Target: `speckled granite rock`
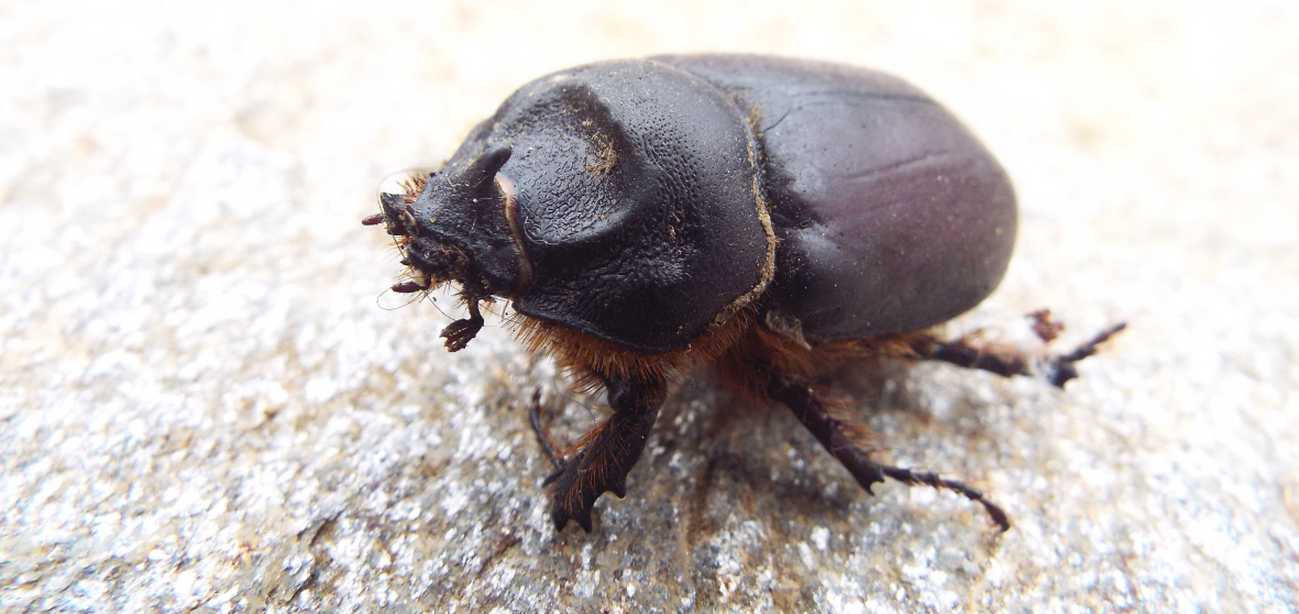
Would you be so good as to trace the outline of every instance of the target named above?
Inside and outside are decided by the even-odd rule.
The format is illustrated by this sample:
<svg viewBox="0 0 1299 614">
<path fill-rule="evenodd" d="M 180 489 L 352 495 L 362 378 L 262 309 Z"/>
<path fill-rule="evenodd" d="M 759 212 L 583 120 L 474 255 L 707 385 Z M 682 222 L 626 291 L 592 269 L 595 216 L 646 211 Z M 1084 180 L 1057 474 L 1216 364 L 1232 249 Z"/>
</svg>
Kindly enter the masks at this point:
<svg viewBox="0 0 1299 614">
<path fill-rule="evenodd" d="M 776 6 L 743 12 L 691 3 L 615 15 L 595 1 L 566 8 L 354 4 L 347 14 L 258 3 L 182 13 L 162 5 L 0 6 L 0 247 L 0 610 L 579 610 L 1141 610 L 1280 611 L 1299 609 L 1299 385 L 1298 221 L 1299 83 L 1282 75 L 1299 60 L 1295 3 L 1263 1 L 1213 14 L 1171 2 L 1040 7 L 1036 4 Z M 571 438 L 598 418 L 600 401 L 566 395 L 552 364 L 523 355 L 500 326 L 490 327 L 462 354 L 441 351 L 439 305 L 379 295 L 398 270 L 393 250 L 357 226 L 385 172 L 436 161 L 514 86 L 545 71 L 593 59 L 687 49 L 745 49 L 863 62 L 905 74 L 953 105 L 990 143 L 1017 180 L 1023 205 L 1022 239 L 1009 277 L 997 295 L 958 326 L 1000 321 L 1049 305 L 1079 333 L 1123 317 L 1134 326 L 1066 392 L 935 366 L 849 373 L 844 384 L 898 461 L 972 479 L 1008 508 L 1017 525 L 998 539 L 978 509 L 953 495 L 889 484 L 867 498 L 785 413 L 738 406 L 698 379 L 676 391 L 623 500 L 601 500 L 594 534 L 550 530 L 538 485 L 547 469 L 527 429 L 522 403 L 539 384 L 556 410 L 554 434 Z"/>
</svg>

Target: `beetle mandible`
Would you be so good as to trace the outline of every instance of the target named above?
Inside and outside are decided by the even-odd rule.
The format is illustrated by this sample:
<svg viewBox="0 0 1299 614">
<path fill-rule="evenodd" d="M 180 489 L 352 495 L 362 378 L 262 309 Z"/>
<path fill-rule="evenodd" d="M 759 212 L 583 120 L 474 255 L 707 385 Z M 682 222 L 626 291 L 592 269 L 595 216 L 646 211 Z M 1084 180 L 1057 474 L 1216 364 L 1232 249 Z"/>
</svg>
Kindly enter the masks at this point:
<svg viewBox="0 0 1299 614">
<path fill-rule="evenodd" d="M 606 491 L 625 497 L 627 474 L 639 458 L 670 386 L 693 368 L 712 367 L 731 388 L 754 400 L 783 403 L 866 491 L 886 478 L 954 491 L 982 505 L 1002 531 L 1010 527 L 1006 512 L 965 483 L 872 460 L 860 425 L 832 410 L 810 382 L 838 364 L 871 356 L 942 361 L 1010 376 L 1036 374 L 1059 386 L 1078 374 L 1074 366 L 1124 326 L 1112 326 L 1070 352 L 1053 356 L 967 338 L 942 339 L 933 327 L 974 307 L 998 285 L 1006 269 L 1016 235 L 1016 202 L 1007 174 L 978 140 L 942 106 L 906 82 L 883 73 L 837 64 L 748 55 L 683 55 L 597 63 L 560 71 L 523 85 L 471 133 L 442 168 L 380 195 L 381 212 L 362 221 L 396 236 L 410 278 L 392 289 L 412 293 L 455 282 L 469 314 L 441 332 L 449 351 L 463 349 L 484 324 L 478 303 L 504 298 L 518 314 L 516 333 L 531 351 L 550 353 L 582 383 L 605 387 L 612 414 L 563 459 L 553 453 L 538 425 L 539 399 L 534 395 L 532 425 L 556 469 L 549 479 L 552 521 L 561 530 L 571 518 L 589 532 L 593 503 Z M 1037 312 L 1035 330 L 1048 343 L 1059 329 L 1046 312 Z"/>
</svg>

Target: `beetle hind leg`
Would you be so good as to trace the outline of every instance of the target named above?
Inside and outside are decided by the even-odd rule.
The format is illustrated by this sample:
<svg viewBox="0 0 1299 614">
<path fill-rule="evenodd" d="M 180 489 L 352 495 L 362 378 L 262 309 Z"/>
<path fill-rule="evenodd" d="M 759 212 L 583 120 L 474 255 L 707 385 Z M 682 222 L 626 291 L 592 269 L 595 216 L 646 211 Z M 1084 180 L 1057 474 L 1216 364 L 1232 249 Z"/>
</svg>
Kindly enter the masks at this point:
<svg viewBox="0 0 1299 614">
<path fill-rule="evenodd" d="M 550 487 L 551 503 L 551 518 L 557 530 L 562 530 L 571 518 L 588 532 L 592 529 L 591 511 L 596 500 L 605 492 L 611 492 L 620 498 L 626 495 L 626 476 L 638 460 L 648 439 L 664 397 L 665 387 L 659 382 L 608 381 L 609 402 L 614 414 L 582 437 L 575 446 L 576 453 L 565 459 L 560 460 L 547 443 L 541 444 L 557 469 L 543 482 Z M 539 437 L 545 442 L 538 417 L 532 421 Z M 533 416 L 537 416 L 539 404 L 534 404 Z"/>
<path fill-rule="evenodd" d="M 1096 353 L 1100 345 L 1126 329 L 1126 322 L 1120 322 L 1104 329 L 1068 353 L 1052 356 L 1048 361 L 1046 367 L 1046 377 L 1054 386 L 1063 387 L 1065 382 L 1078 377 L 1076 363 Z"/>
<path fill-rule="evenodd" d="M 768 385 L 768 394 L 774 399 L 788 406 L 803 425 L 814 435 L 824 448 L 846 468 L 862 488 L 871 494 L 874 484 L 889 478 L 911 485 L 922 484 L 955 492 L 982 505 L 992 520 L 1003 533 L 1010 528 L 1010 521 L 1002 508 L 985 498 L 981 492 L 959 481 L 942 478 L 935 473 L 919 471 L 878 463 L 869 458 L 870 451 L 865 442 L 865 427 L 841 417 L 807 385 L 778 375 L 771 378 Z"/>
<path fill-rule="evenodd" d="M 1011 345 L 986 342 L 978 338 L 977 334 L 968 335 L 952 340 L 944 340 L 928 334 L 913 336 L 908 343 L 917 358 L 945 362 L 959 366 L 987 371 L 1006 377 L 1019 376 L 1042 377 L 1056 387 L 1063 387 L 1065 383 L 1079 376 L 1076 363 L 1095 354 L 1101 345 L 1124 330 L 1127 323 L 1121 322 L 1104 329 L 1069 352 L 1036 357 L 1031 350 Z M 1052 319 L 1048 310 L 1039 310 L 1028 315 L 1033 321 L 1033 331 L 1045 344 L 1053 341 L 1064 326 Z"/>
</svg>

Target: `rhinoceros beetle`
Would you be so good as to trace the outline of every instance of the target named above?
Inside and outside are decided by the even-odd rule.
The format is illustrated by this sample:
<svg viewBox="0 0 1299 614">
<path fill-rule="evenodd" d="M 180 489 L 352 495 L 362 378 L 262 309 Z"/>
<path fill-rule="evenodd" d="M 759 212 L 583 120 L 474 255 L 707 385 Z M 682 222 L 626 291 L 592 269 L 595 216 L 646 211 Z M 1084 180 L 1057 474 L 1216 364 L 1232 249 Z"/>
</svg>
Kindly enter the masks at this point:
<svg viewBox="0 0 1299 614">
<path fill-rule="evenodd" d="M 745 399 L 783 403 L 866 491 L 885 478 L 951 490 L 981 504 L 1002 531 L 1010 527 L 1006 513 L 970 486 L 929 473 L 887 465 L 871 458 L 865 428 L 832 409 L 810 383 L 836 366 L 873 356 L 936 360 L 1007 375 L 1038 375 L 1059 386 L 1078 374 L 1074 366 L 1124 326 L 1112 326 L 1069 353 L 1053 355 L 984 342 L 974 336 L 945 340 L 932 328 L 975 306 L 997 286 L 1007 267 L 1017 229 L 1015 194 L 1003 168 L 961 123 L 930 97 L 896 77 L 856 67 L 762 56 L 688 55 L 596 63 L 549 74 L 523 86 L 474 129 L 440 170 L 415 176 L 380 195 L 381 212 L 362 221 L 396 236 L 410 279 L 392 287 L 397 292 L 418 292 L 455 282 L 470 314 L 442 331 L 449 351 L 462 349 L 484 324 L 478 303 L 502 298 L 513 305 L 515 332 L 531 351 L 549 353 L 581 382 L 606 388 L 612 414 L 564 456 L 554 453 L 539 425 L 540 404 L 534 396 L 532 425 L 556 470 L 549 478 L 552 522 L 561 530 L 571 518 L 590 531 L 593 502 L 606 490 L 625 497 L 627 475 L 641 454 L 670 385 L 692 369 L 708 366 Z M 1060 326 L 1038 311 L 1033 328 L 1048 343 Z"/>
</svg>

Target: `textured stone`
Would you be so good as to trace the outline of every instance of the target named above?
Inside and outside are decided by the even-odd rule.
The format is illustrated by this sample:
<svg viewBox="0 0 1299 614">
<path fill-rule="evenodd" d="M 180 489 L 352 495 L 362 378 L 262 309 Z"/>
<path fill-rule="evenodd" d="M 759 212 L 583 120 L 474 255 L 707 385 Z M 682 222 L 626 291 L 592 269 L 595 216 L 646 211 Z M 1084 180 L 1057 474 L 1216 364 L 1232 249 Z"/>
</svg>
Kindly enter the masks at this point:
<svg viewBox="0 0 1299 614">
<path fill-rule="evenodd" d="M 642 5 L 627 14 L 593 1 L 564 8 L 520 3 L 289 8 L 272 2 L 196 7 L 40 3 L 0 9 L 0 288 L 0 610 L 455 610 L 1023 610 L 1284 611 L 1299 608 L 1299 329 L 1295 229 L 1299 227 L 1299 81 L 1282 76 L 1299 61 L 1299 14 L 1291 1 L 1188 11 L 1179 3 L 977 3 L 943 8 L 886 3 L 752 8 Z M 528 431 L 523 406 L 536 385 L 546 389 L 557 438 L 570 439 L 599 418 L 602 400 L 570 395 L 552 363 L 524 355 L 496 320 L 461 354 L 445 354 L 436 335 L 453 300 L 413 302 L 380 292 L 398 273 L 395 251 L 356 221 L 374 210 L 374 188 L 387 171 L 437 161 L 515 86 L 548 70 L 600 58 L 697 49 L 752 50 L 857 62 L 904 74 L 958 111 L 1002 159 L 1021 191 L 1023 236 L 1008 278 L 996 296 L 954 327 L 1003 324 L 1036 307 L 1051 306 L 1076 336 L 1121 317 L 1133 324 L 1063 395 L 1042 385 L 928 365 L 855 370 L 842 383 L 895 461 L 969 479 L 1009 509 L 1016 527 L 999 538 L 976 507 L 950 494 L 885 484 L 870 498 L 782 412 L 742 406 L 696 378 L 675 392 L 623 500 L 601 499 L 594 534 L 550 529 L 539 484 L 548 469 Z"/>
</svg>

